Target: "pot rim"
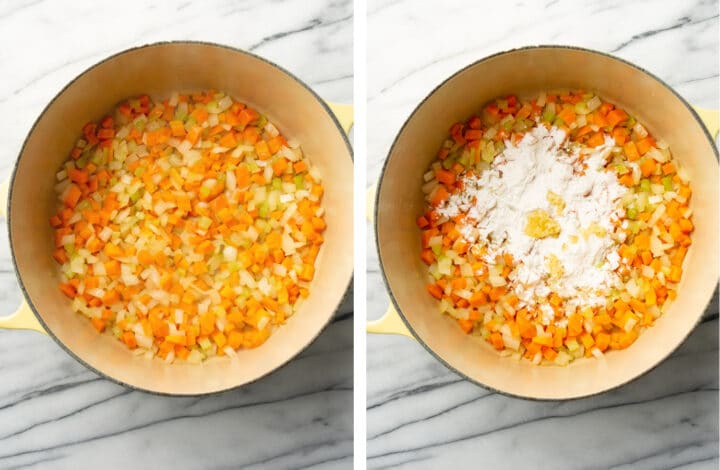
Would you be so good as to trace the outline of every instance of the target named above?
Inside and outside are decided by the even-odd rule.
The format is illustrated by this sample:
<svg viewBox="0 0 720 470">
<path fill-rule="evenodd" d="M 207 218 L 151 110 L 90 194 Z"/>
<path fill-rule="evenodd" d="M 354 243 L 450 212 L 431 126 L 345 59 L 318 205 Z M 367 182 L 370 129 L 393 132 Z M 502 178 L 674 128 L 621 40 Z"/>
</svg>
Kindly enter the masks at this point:
<svg viewBox="0 0 720 470">
<path fill-rule="evenodd" d="M 346 134 L 337 118 L 328 105 L 310 86 L 286 69 L 269 60 L 254 53 L 235 47 L 207 41 L 187 40 L 170 40 L 154 42 L 128 48 L 108 56 L 85 69 L 77 75 L 58 91 L 43 109 L 35 120 L 23 141 L 9 178 L 8 196 L 6 210 L 6 222 L 13 269 L 24 298 L 33 313 L 48 335 L 67 353 L 78 362 L 101 377 L 133 390 L 160 396 L 185 397 L 197 397 L 218 394 L 243 387 L 258 381 L 272 374 L 285 367 L 314 342 L 332 321 L 350 286 L 353 278 L 351 273 L 346 284 L 345 290 L 339 301 L 333 308 L 333 312 L 307 343 L 295 352 L 283 363 L 250 381 L 222 389 L 196 393 L 182 393 L 162 392 L 141 387 L 120 380 L 90 365 L 62 342 L 52 331 L 45 322 L 30 297 L 23 281 L 16 262 L 11 226 L 12 214 L 11 210 L 13 189 L 16 175 L 20 161 L 30 137 L 34 132 L 38 124 L 48 110 L 62 94 L 78 80 L 92 70 L 120 56 L 148 48 L 172 45 L 195 45 L 215 47 L 246 55 L 265 63 L 288 76 L 312 95 L 315 99 L 324 108 L 342 137 L 351 159 L 353 158 L 353 149 Z"/>
<path fill-rule="evenodd" d="M 644 376 L 656 368 L 676 350 L 682 345 L 703 320 L 704 309 L 693 326 L 677 345 L 659 358 L 655 363 L 640 374 L 614 386 L 591 393 L 561 398 L 552 398 L 536 397 L 509 392 L 497 389 L 472 378 L 446 361 L 421 339 L 405 316 L 391 288 L 386 274 L 379 242 L 378 219 L 378 208 L 381 190 L 388 163 L 394 151 L 399 138 L 415 115 L 425 104 L 427 100 L 456 77 L 470 69 L 496 57 L 523 51 L 531 51 L 544 49 L 571 50 L 603 56 L 625 64 L 655 80 L 677 97 L 684 106 L 688 109 L 710 143 L 717 161 L 718 152 L 711 135 L 694 109 L 682 96 L 663 80 L 652 73 L 633 63 L 611 54 L 583 47 L 555 44 L 525 46 L 509 49 L 488 55 L 465 66 L 453 73 L 432 89 L 415 107 L 405 120 L 393 140 L 382 167 L 375 195 L 373 212 L 375 243 L 376 250 L 380 267 L 380 272 L 389 297 L 399 316 L 407 328 L 420 345 L 445 367 L 459 375 L 463 379 L 488 390 L 510 397 L 533 401 L 557 402 L 575 400 L 592 397 L 618 389 Z M 706 308 L 712 298 L 713 292 L 705 303 Z"/>
</svg>

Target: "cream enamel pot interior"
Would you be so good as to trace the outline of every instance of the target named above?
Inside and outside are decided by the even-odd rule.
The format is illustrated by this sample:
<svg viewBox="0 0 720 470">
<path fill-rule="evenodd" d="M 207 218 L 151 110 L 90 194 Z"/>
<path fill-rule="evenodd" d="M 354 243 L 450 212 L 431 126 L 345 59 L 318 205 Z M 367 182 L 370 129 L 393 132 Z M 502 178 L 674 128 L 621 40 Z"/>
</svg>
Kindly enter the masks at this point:
<svg viewBox="0 0 720 470">
<path fill-rule="evenodd" d="M 168 42 L 135 48 L 110 57 L 85 71 L 62 90 L 44 110 L 27 136 L 9 184 L 7 212 L 11 249 L 18 279 L 26 301 L 13 316 L 0 318 L 0 328 L 23 328 L 46 332 L 79 361 L 110 379 L 137 389 L 171 395 L 186 395 L 218 392 L 250 383 L 282 366 L 312 342 L 331 319 L 351 280 L 353 265 L 352 197 L 353 169 L 351 150 L 346 134 L 352 122 L 352 108 L 347 105 L 328 105 L 298 79 L 272 63 L 243 51 L 215 44 L 192 42 Z M 300 142 L 305 152 L 323 176 L 327 228 L 310 294 L 299 310 L 259 348 L 240 351 L 237 360 L 224 358 L 200 365 L 172 364 L 136 357 L 118 341 L 108 335 L 98 335 L 87 320 L 72 312 L 69 300 L 58 290 L 59 270 L 52 257 L 53 241 L 48 219 L 57 205 L 54 193 L 55 173 L 67 157 L 85 122 L 101 118 L 123 99 L 145 93 L 165 98 L 173 91 L 187 91 L 204 89 L 221 90 L 264 113 L 288 136 Z"/>
<path fill-rule="evenodd" d="M 717 135 L 717 112 L 702 111 L 708 130 L 704 127 L 698 115 L 676 92 L 651 74 L 625 61 L 602 53 L 570 47 L 542 46 L 513 50 L 482 59 L 455 74 L 440 85 L 418 105 L 399 132 L 390 150 L 377 189 L 374 214 L 377 246 L 382 271 L 393 304 L 384 317 L 368 324 L 368 332 L 393 333 L 414 337 L 440 361 L 473 382 L 509 395 L 534 399 L 568 399 L 593 395 L 627 383 L 651 369 L 671 353 L 690 333 L 699 320 L 718 282 L 718 154 L 710 134 Z M 683 276 L 677 298 L 662 317 L 627 350 L 610 352 L 601 359 L 580 359 L 567 367 L 537 366 L 501 357 L 482 339 L 464 334 L 450 318 L 439 315 L 437 301 L 425 293 L 426 267 L 419 258 L 420 233 L 414 222 L 424 206 L 421 188 L 424 173 L 436 154 L 452 123 L 465 120 L 491 99 L 513 93 L 525 95 L 558 88 L 578 88 L 593 91 L 628 110 L 645 123 L 652 134 L 668 142 L 675 156 L 690 171 L 695 229 L 692 245 L 685 260 Z"/>
</svg>

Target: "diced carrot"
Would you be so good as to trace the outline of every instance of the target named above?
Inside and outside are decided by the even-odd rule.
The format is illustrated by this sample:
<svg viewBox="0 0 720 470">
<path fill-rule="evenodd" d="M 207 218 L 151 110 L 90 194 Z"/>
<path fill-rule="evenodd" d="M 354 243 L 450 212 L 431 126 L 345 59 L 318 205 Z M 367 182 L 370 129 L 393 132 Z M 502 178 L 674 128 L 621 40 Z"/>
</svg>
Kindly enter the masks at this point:
<svg viewBox="0 0 720 470">
<path fill-rule="evenodd" d="M 106 327 L 106 321 L 100 318 L 91 318 L 91 322 L 93 326 L 98 332 L 102 332 L 104 331 Z"/>
<path fill-rule="evenodd" d="M 629 161 L 634 161 L 640 159 L 640 154 L 634 141 L 629 141 L 623 145 L 623 149 L 625 154 Z"/>
<path fill-rule="evenodd" d="M 122 333 L 121 337 L 124 342 L 127 346 L 128 348 L 133 349 L 137 348 L 137 342 L 134 333 L 130 331 L 126 331 Z"/>
<path fill-rule="evenodd" d="M 455 183 L 456 177 L 453 172 L 441 169 L 437 169 L 435 172 L 436 177 L 439 182 L 450 186 Z"/>
<path fill-rule="evenodd" d="M 653 138 L 648 136 L 636 142 L 637 149 L 640 155 L 644 155 L 652 148 L 656 146 L 655 142 Z"/>
<path fill-rule="evenodd" d="M 198 126 L 193 126 L 187 133 L 185 138 L 188 141 L 193 145 L 195 145 L 200 137 L 202 132 L 202 127 Z"/>
<path fill-rule="evenodd" d="M 78 186 L 74 184 L 71 184 L 68 189 L 64 199 L 64 204 L 71 208 L 75 208 L 80 199 L 82 192 Z"/>
<path fill-rule="evenodd" d="M 560 111 L 557 115 L 567 126 L 575 122 L 576 114 L 571 106 L 567 106 Z"/>
<path fill-rule="evenodd" d="M 169 125 L 171 129 L 172 136 L 177 137 L 181 137 L 185 136 L 186 132 L 183 122 L 178 120 L 173 120 L 169 122 Z"/>
<path fill-rule="evenodd" d="M 647 158 L 640 163 L 640 168 L 643 176 L 647 178 L 655 173 L 657 165 L 655 160 L 651 158 Z"/>
<path fill-rule="evenodd" d="M 89 176 L 88 172 L 83 170 L 74 168 L 67 169 L 68 176 L 71 181 L 75 183 L 84 184 L 88 182 Z"/>
<path fill-rule="evenodd" d="M 505 345 L 501 334 L 497 332 L 493 332 L 490 336 L 490 340 L 492 344 L 495 349 L 500 350 L 504 349 Z"/>
<path fill-rule="evenodd" d="M 603 144 L 604 142 L 604 134 L 601 132 L 595 132 L 586 142 L 589 147 L 597 147 Z"/>
<path fill-rule="evenodd" d="M 271 156 L 270 151 L 266 141 L 260 140 L 255 145 L 255 150 L 260 160 L 268 160 Z"/>
<path fill-rule="evenodd" d="M 664 175 L 668 175 L 672 174 L 676 172 L 676 170 L 675 166 L 673 162 L 668 162 L 662 165 L 662 172 Z"/>
<path fill-rule="evenodd" d="M 694 226 L 692 222 L 688 219 L 687 218 L 683 218 L 678 221 L 678 222 L 680 229 L 683 233 L 689 233 L 693 231 L 694 230 Z"/>
<path fill-rule="evenodd" d="M 617 108 L 607 114 L 607 119 L 609 127 L 614 127 L 624 121 L 628 119 L 629 116 L 621 109 Z"/>
<path fill-rule="evenodd" d="M 422 251 L 421 255 L 421 259 L 428 265 L 430 265 L 435 262 L 435 256 L 432 250 L 427 249 Z"/>
<path fill-rule="evenodd" d="M 467 334 L 471 333 L 474 327 L 474 323 L 472 320 L 466 319 L 460 319 L 459 318 L 458 323 L 463 331 Z"/>
<path fill-rule="evenodd" d="M 429 293 L 434 297 L 439 300 L 442 298 L 443 294 L 443 290 L 436 284 L 429 284 L 426 286 Z"/>
<path fill-rule="evenodd" d="M 293 168 L 296 174 L 297 173 L 301 173 L 307 171 L 308 169 L 306 162 L 303 160 L 299 160 L 293 164 Z"/>
<path fill-rule="evenodd" d="M 63 283 L 65 284 L 60 284 L 60 290 L 69 298 L 73 299 L 77 295 L 76 293 L 76 289 L 72 284 L 68 283 Z"/>
<path fill-rule="evenodd" d="M 275 175 L 279 176 L 286 172 L 288 168 L 288 160 L 283 157 L 279 157 L 272 163 L 272 167 Z"/>
</svg>

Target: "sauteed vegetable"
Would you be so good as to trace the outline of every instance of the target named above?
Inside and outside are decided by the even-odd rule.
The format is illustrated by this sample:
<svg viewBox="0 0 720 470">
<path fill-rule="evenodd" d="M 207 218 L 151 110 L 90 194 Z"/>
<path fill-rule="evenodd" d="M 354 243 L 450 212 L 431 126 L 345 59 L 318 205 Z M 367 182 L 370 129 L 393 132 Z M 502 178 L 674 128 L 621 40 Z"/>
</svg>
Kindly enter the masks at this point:
<svg viewBox="0 0 720 470">
<path fill-rule="evenodd" d="M 73 310 L 87 317 L 98 332 L 108 331 L 140 355 L 158 356 L 168 362 L 179 358 L 196 364 L 212 356 L 234 355 L 237 349 L 258 347 L 295 312 L 308 293 L 326 226 L 321 201 L 323 190 L 320 177 L 297 144 L 287 140 L 263 114 L 221 93 L 211 91 L 188 94 L 174 93 L 169 99 L 155 102 L 145 95 L 121 103 L 112 116 L 86 124 L 66 163 L 57 174 L 59 209 L 49 222 L 55 229 L 55 258 L 62 272 L 61 290 L 72 300 Z"/>
<path fill-rule="evenodd" d="M 692 192 L 686 173 L 672 155 L 666 143 L 653 137 L 635 117 L 592 93 L 577 90 L 542 93 L 528 100 L 511 95 L 491 102 L 478 115 L 451 127 L 450 134 L 425 176 L 426 210 L 416 220 L 422 232 L 421 260 L 428 265 L 428 293 L 438 300 L 440 311 L 454 318 L 466 333 L 481 336 L 503 354 L 539 363 L 565 365 L 578 357 L 600 356 L 610 350 L 628 348 L 663 312 L 668 302 L 675 298 L 685 256 L 692 241 L 692 210 L 688 207 Z"/>
</svg>

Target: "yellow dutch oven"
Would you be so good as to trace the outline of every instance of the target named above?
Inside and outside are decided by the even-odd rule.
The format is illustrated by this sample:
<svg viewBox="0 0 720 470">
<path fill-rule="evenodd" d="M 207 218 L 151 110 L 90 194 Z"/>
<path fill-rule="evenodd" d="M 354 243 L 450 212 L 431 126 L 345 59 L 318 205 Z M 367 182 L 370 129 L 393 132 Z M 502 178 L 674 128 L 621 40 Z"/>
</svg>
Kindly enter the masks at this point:
<svg viewBox="0 0 720 470">
<path fill-rule="evenodd" d="M 677 348 L 700 320 L 717 284 L 718 276 L 718 153 L 712 138 L 718 131 L 718 113 L 692 107 L 668 85 L 641 68 L 623 60 L 600 52 L 566 46 L 541 46 L 517 49 L 487 57 L 457 72 L 437 87 L 416 107 L 399 132 L 390 150 L 374 197 L 374 219 L 379 260 L 392 303 L 387 313 L 367 326 L 368 332 L 399 334 L 415 338 L 443 364 L 475 383 L 506 394 L 531 399 L 568 399 L 589 396 L 623 385 L 650 370 Z M 450 318 L 439 314 L 437 301 L 425 293 L 427 270 L 419 257 L 420 233 L 414 221 L 423 209 L 423 175 L 443 141 L 451 124 L 466 119 L 493 98 L 510 94 L 526 95 L 557 88 L 588 89 L 636 115 L 654 135 L 668 142 L 674 155 L 689 171 L 693 193 L 690 206 L 694 214 L 693 243 L 687 255 L 677 299 L 670 304 L 663 316 L 627 350 L 609 352 L 601 359 L 579 359 L 566 367 L 539 366 L 502 357 L 481 338 L 464 334 Z"/>
<path fill-rule="evenodd" d="M 25 300 L 15 314 L 0 318 L 0 328 L 28 329 L 46 333 L 77 360 L 101 375 L 133 388 L 169 395 L 189 395 L 219 392 L 255 381 L 285 364 L 313 341 L 331 319 L 350 282 L 353 268 L 352 247 L 352 207 L 353 169 L 351 148 L 346 135 L 352 123 L 352 106 L 326 103 L 301 81 L 275 64 L 247 52 L 220 45 L 198 42 L 167 42 L 138 47 L 112 56 L 88 69 L 67 85 L 48 105 L 34 124 L 24 143 L 11 178 L 3 187 L 2 195 L 7 198 L 7 219 L 13 263 Z M 86 319 L 70 310 L 70 302 L 59 290 L 59 270 L 52 257 L 53 237 L 48 221 L 57 205 L 54 189 L 56 171 L 66 159 L 84 123 L 100 118 L 124 99 L 141 94 L 164 97 L 176 90 L 219 89 L 268 115 L 284 134 L 301 143 L 304 151 L 323 176 L 327 228 L 310 294 L 299 310 L 259 348 L 239 351 L 237 360 L 225 358 L 200 365 L 172 363 L 137 357 L 111 335 L 98 335 Z"/>
</svg>

